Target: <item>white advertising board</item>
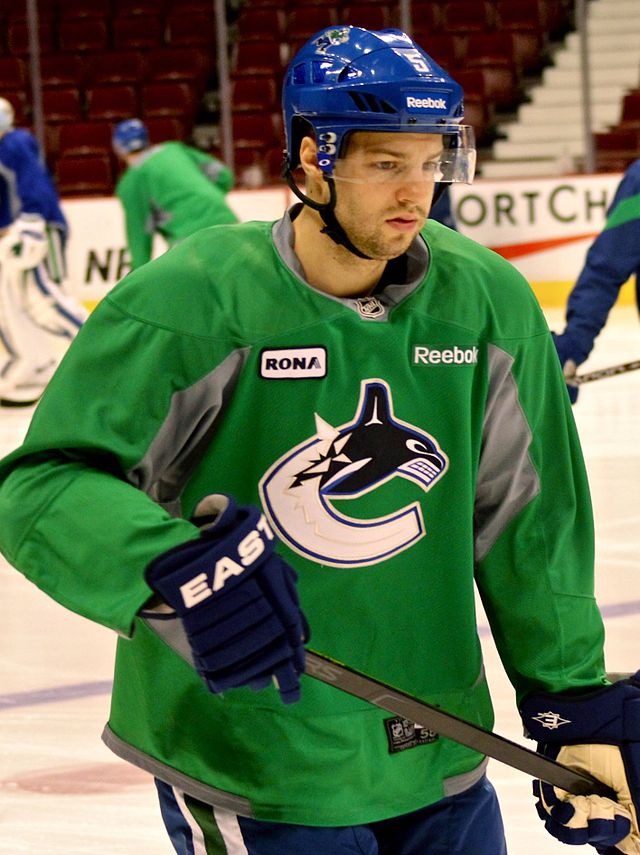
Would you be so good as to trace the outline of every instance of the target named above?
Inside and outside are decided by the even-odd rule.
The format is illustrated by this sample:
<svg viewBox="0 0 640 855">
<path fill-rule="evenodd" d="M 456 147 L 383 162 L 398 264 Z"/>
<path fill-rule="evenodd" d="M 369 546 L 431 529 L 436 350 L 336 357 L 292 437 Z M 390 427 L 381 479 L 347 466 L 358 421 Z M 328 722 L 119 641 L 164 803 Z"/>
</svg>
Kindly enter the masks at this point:
<svg viewBox="0 0 640 855">
<path fill-rule="evenodd" d="M 508 258 L 526 277 L 544 304 L 561 305 L 583 264 L 587 248 L 605 223 L 607 209 L 621 177 L 618 173 L 551 178 L 493 181 L 479 179 L 471 186 L 459 185 L 453 186 L 452 199 L 459 230 Z M 119 202 L 114 198 L 64 199 L 63 206 L 71 228 L 68 259 L 71 286 L 83 302 L 93 306 L 129 269 L 129 259 L 125 244 L 123 216 Z M 278 218 L 292 200 L 292 194 L 285 187 L 258 190 L 234 191 L 229 194 L 229 202 L 241 220 L 269 220 Z M 155 255 L 166 248 L 161 240 L 156 240 Z M 625 288 L 624 300 L 630 299 Z"/>
<path fill-rule="evenodd" d="M 581 271 L 588 248 L 605 224 L 607 211 L 622 176 L 617 173 L 500 181 L 479 180 L 471 186 L 454 185 L 451 191 L 458 229 L 474 239 L 500 253 L 519 269 L 532 286 L 543 304 L 552 305 L 564 304 L 568 292 Z M 631 299 L 631 291 L 628 287 L 624 289 L 624 300 Z"/>
</svg>

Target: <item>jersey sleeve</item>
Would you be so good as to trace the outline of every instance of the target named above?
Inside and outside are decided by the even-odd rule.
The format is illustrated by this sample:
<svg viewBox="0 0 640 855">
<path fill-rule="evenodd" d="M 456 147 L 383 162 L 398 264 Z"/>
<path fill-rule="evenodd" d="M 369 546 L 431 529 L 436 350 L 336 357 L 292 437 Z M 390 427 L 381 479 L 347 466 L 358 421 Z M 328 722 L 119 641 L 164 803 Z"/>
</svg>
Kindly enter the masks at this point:
<svg viewBox="0 0 640 855">
<path fill-rule="evenodd" d="M 547 331 L 527 338 L 495 341 L 489 348 L 489 386 L 477 483 L 475 548 L 477 584 L 501 659 L 519 698 L 533 690 L 561 691 L 591 687 L 604 682 L 603 624 L 594 596 L 594 533 L 589 488 L 577 432 L 552 339 Z"/>
<path fill-rule="evenodd" d="M 49 200 L 51 183 L 37 140 L 33 135 L 22 130 L 13 133 L 6 155 L 7 163 L 4 164 L 8 169 L 15 182 L 14 190 L 19 204 L 19 213 L 29 213 L 41 215 L 45 221 L 50 219 L 46 204 Z"/>
<path fill-rule="evenodd" d="M 595 339 L 605 325 L 610 311 L 618 297 L 621 286 L 633 275 L 640 271 L 640 159 L 628 169 L 618 187 L 609 210 L 606 224 L 589 249 L 584 266 L 569 297 L 567 308 L 567 326 L 564 334 L 568 350 L 579 363 L 585 360 L 591 351 Z"/>
<path fill-rule="evenodd" d="M 184 406 L 175 407 L 175 396 L 196 386 L 203 376 L 215 375 L 215 356 L 226 357 L 223 343 L 172 325 L 172 283 L 176 277 L 175 263 L 188 275 L 190 261 L 180 254 L 178 261 L 158 259 L 130 276 L 99 304 L 70 348 L 36 410 L 24 444 L 0 463 L 0 549 L 12 565 L 64 606 L 123 635 L 132 634 L 135 615 L 151 594 L 143 576 L 148 562 L 166 550 L 198 536 L 198 529 L 181 515 L 180 494 L 203 415 L 200 406 L 211 412 L 211 383 L 200 397 L 193 395 Z M 127 311 L 126 293 L 130 287 L 141 292 L 140 304 L 155 299 L 156 314 L 150 322 Z M 196 278 L 202 271 L 191 271 Z"/>
<path fill-rule="evenodd" d="M 154 233 L 151 224 L 152 213 L 143 172 L 135 167 L 130 167 L 116 186 L 116 194 L 120 200 L 124 210 L 126 238 L 131 258 L 132 269 L 136 269 L 151 260 Z"/>
</svg>

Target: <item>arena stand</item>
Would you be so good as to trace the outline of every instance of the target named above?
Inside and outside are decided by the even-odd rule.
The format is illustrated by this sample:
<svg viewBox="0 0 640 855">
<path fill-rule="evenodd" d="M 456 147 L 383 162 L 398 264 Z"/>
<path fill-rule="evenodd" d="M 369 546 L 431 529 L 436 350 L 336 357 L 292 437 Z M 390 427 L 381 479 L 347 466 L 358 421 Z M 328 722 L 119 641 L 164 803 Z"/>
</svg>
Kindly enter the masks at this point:
<svg viewBox="0 0 640 855">
<path fill-rule="evenodd" d="M 218 65 L 215 19 L 212 0 L 38 0 L 38 38 L 46 155 L 62 195 L 111 195 L 119 168 L 109 145 L 113 123 L 137 115 L 147 123 L 153 143 L 176 138 L 221 155 Z M 479 148 L 480 175 L 504 126 L 528 100 L 528 92 L 552 63 L 556 48 L 573 28 L 574 0 L 412 0 L 411 19 L 414 38 L 464 86 L 467 121 L 474 126 Z M 308 37 L 326 25 L 350 23 L 376 29 L 400 25 L 400 4 L 365 0 L 237 0 L 226 4 L 233 155 L 239 186 L 254 187 L 279 183 L 283 141 L 279 97 L 283 73 L 290 58 Z M 0 91 L 15 104 L 18 124 L 33 125 L 27 4 L 20 2 L 0 12 Z M 619 125 L 597 132 L 598 170 L 622 170 L 637 154 L 640 137 L 640 88 L 625 93 Z"/>
</svg>

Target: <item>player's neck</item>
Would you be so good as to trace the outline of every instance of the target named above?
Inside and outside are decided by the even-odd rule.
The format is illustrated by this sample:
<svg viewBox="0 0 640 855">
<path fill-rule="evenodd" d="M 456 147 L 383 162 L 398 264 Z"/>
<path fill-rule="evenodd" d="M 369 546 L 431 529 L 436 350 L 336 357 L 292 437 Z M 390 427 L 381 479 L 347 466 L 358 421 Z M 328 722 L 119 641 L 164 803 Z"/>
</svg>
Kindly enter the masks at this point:
<svg viewBox="0 0 640 855">
<path fill-rule="evenodd" d="M 131 166 L 138 162 L 147 149 L 142 149 L 137 151 L 129 153 L 126 155 L 125 159 L 127 166 Z"/>
<path fill-rule="evenodd" d="M 293 222 L 295 238 L 294 249 L 310 285 L 320 291 L 339 297 L 355 297 L 368 295 L 377 284 L 386 266 L 386 260 L 371 260 L 359 258 L 344 247 L 338 245 L 326 235 L 320 232 L 323 225 L 318 214 L 305 206 Z"/>
</svg>

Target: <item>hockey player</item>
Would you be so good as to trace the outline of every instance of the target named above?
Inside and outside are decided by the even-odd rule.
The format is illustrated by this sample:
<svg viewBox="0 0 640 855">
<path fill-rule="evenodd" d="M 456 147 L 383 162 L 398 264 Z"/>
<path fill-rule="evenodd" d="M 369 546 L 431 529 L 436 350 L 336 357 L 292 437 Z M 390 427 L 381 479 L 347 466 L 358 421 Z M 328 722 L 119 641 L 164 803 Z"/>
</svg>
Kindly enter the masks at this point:
<svg viewBox="0 0 640 855">
<path fill-rule="evenodd" d="M 572 403 L 577 400 L 579 388 L 574 379 L 577 367 L 586 360 L 594 346 L 595 339 L 605 325 L 609 312 L 617 300 L 621 286 L 631 277 L 635 275 L 636 301 L 640 310 L 640 158 L 629 166 L 619 184 L 608 212 L 605 227 L 589 248 L 584 266 L 569 297 L 567 308 L 565 331 L 553 337 L 567 380 L 567 386 Z"/>
<path fill-rule="evenodd" d="M 116 194 L 122 203 L 125 215 L 127 241 L 133 269 L 151 260 L 154 234 L 159 233 L 170 246 L 204 227 L 237 222 L 237 218 L 224 198 L 233 185 L 233 174 L 220 160 L 181 142 L 168 142 L 151 146 L 147 128 L 140 119 L 130 119 L 119 123 L 114 129 L 112 143 L 114 152 L 127 166 L 116 186 Z"/>
<path fill-rule="evenodd" d="M 304 643 L 311 631 L 314 648 L 487 728 L 494 722 L 476 626 L 474 584 L 479 590 L 526 726 L 545 752 L 593 773 L 615 788 L 620 802 L 587 796 L 574 797 L 537 783 L 538 810 L 550 832 L 567 843 L 592 843 L 602 852 L 640 853 L 638 681 L 608 685 L 604 671 L 602 622 L 593 594 L 593 525 L 584 462 L 551 335 L 525 279 L 502 257 L 427 217 L 436 184 L 472 181 L 475 152 L 458 84 L 404 33 L 342 26 L 321 31 L 296 54 L 286 74 L 283 97 L 290 185 L 301 201 L 275 223 L 255 222 L 207 228 L 128 276 L 95 310 L 40 402 L 24 445 L 0 463 L 0 546 L 9 561 L 61 603 L 119 633 L 111 716 L 102 738 L 117 755 L 155 774 L 164 821 L 177 853 L 244 853 L 248 855 L 504 855 L 506 848 L 500 812 L 483 756 L 304 675 Z M 292 178 L 300 166 L 304 187 Z"/>
<path fill-rule="evenodd" d="M 66 272 L 64 252 L 68 229 L 52 179 L 44 163 L 37 141 L 28 130 L 14 128 L 14 110 L 9 101 L 0 97 L 0 337 L 6 353 L 0 372 L 0 404 L 7 406 L 31 405 L 39 398 L 65 350 L 86 317 L 86 310 L 62 288 Z"/>
</svg>

